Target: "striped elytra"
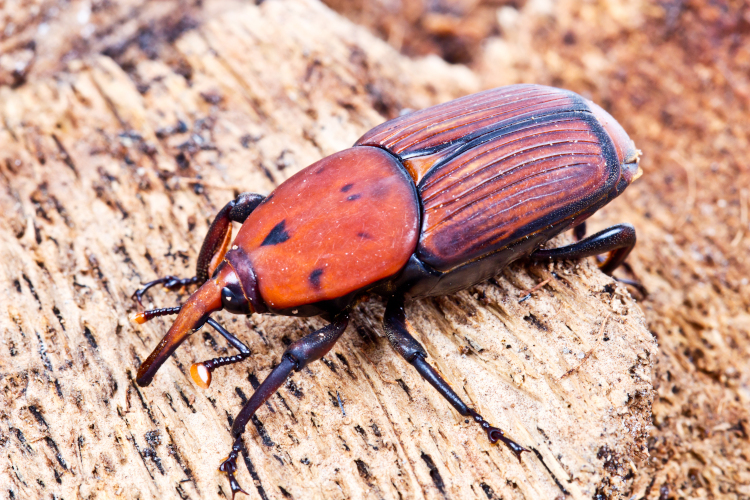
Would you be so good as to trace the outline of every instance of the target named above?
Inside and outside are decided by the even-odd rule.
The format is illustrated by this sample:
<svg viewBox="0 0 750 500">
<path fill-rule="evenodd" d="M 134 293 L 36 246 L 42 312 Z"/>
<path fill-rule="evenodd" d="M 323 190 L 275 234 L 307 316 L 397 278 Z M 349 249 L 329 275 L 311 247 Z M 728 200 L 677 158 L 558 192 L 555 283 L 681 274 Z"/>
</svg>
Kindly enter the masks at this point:
<svg viewBox="0 0 750 500">
<path fill-rule="evenodd" d="M 607 197 L 620 176 L 620 164 L 615 147 L 589 102 L 569 91 L 533 85 L 518 85 L 483 92 L 410 114 L 380 125 L 361 138 L 357 144 L 383 147 L 401 159 L 417 184 L 422 204 L 421 234 L 416 254 L 421 261 L 435 269 L 444 272 L 497 251 L 514 242 L 547 227 L 575 217 Z"/>
</svg>

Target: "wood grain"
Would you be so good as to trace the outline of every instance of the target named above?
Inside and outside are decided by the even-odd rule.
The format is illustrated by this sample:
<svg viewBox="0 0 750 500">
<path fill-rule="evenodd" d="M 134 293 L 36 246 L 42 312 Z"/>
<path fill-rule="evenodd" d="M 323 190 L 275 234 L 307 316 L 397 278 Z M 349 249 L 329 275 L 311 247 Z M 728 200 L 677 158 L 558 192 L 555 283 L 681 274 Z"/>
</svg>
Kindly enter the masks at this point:
<svg viewBox="0 0 750 500">
<path fill-rule="evenodd" d="M 216 498 L 229 490 L 215 467 L 230 448 L 230 419 L 283 352 L 285 344 L 324 324 L 320 319 L 216 316 L 253 349 L 251 359 L 233 369 L 215 373 L 210 391 L 200 391 L 191 382 L 186 368 L 193 362 L 227 353 L 223 340 L 209 331 L 199 331 L 166 363 L 151 386 L 140 390 L 134 383 L 135 369 L 170 326 L 165 318 L 137 328 L 126 319 L 136 308 L 130 296 L 141 283 L 165 274 L 191 275 L 204 233 L 215 212 L 242 190 L 266 192 L 305 166 L 352 143 L 368 129 L 405 107 L 422 107 L 478 90 L 475 75 L 432 59 L 413 62 L 315 2 L 289 0 L 251 6 L 213 1 L 203 7 L 175 2 L 105 4 L 95 11 L 82 2 L 65 3 L 56 17 L 27 17 L 14 11 L 20 36 L 34 37 L 43 19 L 48 20 L 44 49 L 20 77 L 0 86 L 0 279 L 2 294 L 0 365 L 0 432 L 2 496 L 9 498 Z M 651 364 L 657 349 L 642 314 L 627 291 L 586 262 L 552 266 L 516 266 L 489 282 L 452 296 L 414 302 L 406 311 L 437 368 L 482 414 L 532 450 L 519 464 L 505 449 L 490 445 L 474 426 L 467 424 L 390 349 L 380 327 L 384 304 L 374 300 L 359 308 L 342 340 L 325 359 L 296 374 L 259 414 L 244 438 L 249 452 L 237 477 L 254 498 L 591 498 L 603 481 L 624 487 L 629 482 L 606 466 L 612 454 L 638 464 L 651 420 Z M 174 305 L 186 296 L 158 290 L 150 295 L 155 305 Z M 552 277 L 548 285 L 520 304 L 522 292 Z"/>
</svg>

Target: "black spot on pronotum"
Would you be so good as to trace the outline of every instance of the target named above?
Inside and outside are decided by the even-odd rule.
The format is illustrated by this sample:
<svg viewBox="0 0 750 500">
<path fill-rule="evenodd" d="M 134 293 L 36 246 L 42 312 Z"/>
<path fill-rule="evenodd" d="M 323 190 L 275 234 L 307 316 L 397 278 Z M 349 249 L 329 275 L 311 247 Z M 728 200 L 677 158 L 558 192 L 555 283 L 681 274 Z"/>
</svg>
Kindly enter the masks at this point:
<svg viewBox="0 0 750 500">
<path fill-rule="evenodd" d="M 347 200 L 350 201 L 354 201 L 360 198 L 361 196 L 361 194 L 355 194 L 347 197 Z"/>
<path fill-rule="evenodd" d="M 285 229 L 285 220 L 282 220 L 281 222 L 274 226 L 266 237 L 261 244 L 261 246 L 274 245 L 282 243 L 288 240 L 290 237 L 289 233 Z"/>
<path fill-rule="evenodd" d="M 318 289 L 320 289 L 321 285 L 320 282 L 320 278 L 323 273 L 323 269 L 314 269 L 310 274 L 308 279 L 313 288 Z"/>
<path fill-rule="evenodd" d="M 352 188 L 354 184 L 351 183 L 346 185 L 341 188 L 341 192 L 347 192 Z"/>
<path fill-rule="evenodd" d="M 364 239 L 371 239 L 372 237 L 368 233 L 364 232 L 359 232 L 358 231 L 357 236 Z"/>
</svg>

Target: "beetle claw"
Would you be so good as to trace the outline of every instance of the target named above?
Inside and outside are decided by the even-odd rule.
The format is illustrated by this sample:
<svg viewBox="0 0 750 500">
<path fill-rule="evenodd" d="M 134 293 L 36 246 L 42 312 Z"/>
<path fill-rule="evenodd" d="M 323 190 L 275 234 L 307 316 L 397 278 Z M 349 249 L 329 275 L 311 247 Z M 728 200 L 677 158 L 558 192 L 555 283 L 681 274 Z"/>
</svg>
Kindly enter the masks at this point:
<svg viewBox="0 0 750 500">
<path fill-rule="evenodd" d="M 245 490 L 244 491 L 236 479 L 233 474 L 228 474 L 228 477 L 232 494 L 232 500 L 234 500 L 236 494 L 240 493 L 250 496 Z"/>
<path fill-rule="evenodd" d="M 470 410 L 470 414 L 476 423 L 480 424 L 487 434 L 488 438 L 492 444 L 502 441 L 514 454 L 520 463 L 522 452 L 528 452 L 528 450 L 504 435 L 506 434 L 501 429 L 492 426 L 480 415 L 475 410 Z"/>
<path fill-rule="evenodd" d="M 139 305 L 139 306 L 143 307 L 142 301 L 142 297 L 145 292 L 145 288 L 142 287 L 134 292 L 131 296 L 131 300 L 132 299 L 136 300 Z"/>
<path fill-rule="evenodd" d="M 229 455 L 219 466 L 219 471 L 227 475 L 229 481 L 232 494 L 232 500 L 234 500 L 236 494 L 241 493 L 249 495 L 246 491 L 244 491 L 236 479 L 234 475 L 237 469 L 237 465 L 236 461 L 242 448 L 242 447 L 239 437 L 235 442 Z"/>
<path fill-rule="evenodd" d="M 487 429 L 488 438 L 493 444 L 500 440 L 513 452 L 517 459 L 521 462 L 521 453 L 530 451 L 517 443 L 505 436 L 504 432 L 500 428 L 490 427 Z"/>
</svg>

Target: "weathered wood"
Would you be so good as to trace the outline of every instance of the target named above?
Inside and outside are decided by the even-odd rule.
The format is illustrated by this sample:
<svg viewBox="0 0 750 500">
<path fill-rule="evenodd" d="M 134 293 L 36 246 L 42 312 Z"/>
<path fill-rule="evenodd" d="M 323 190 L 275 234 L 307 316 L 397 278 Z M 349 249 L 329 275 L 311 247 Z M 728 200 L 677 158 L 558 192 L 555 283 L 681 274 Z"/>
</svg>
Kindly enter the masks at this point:
<svg viewBox="0 0 750 500">
<path fill-rule="evenodd" d="M 135 370 L 169 327 L 168 317 L 137 328 L 126 319 L 137 308 L 130 296 L 141 283 L 165 274 L 192 275 L 201 240 L 214 213 L 242 189 L 265 193 L 307 164 L 352 144 L 362 133 L 402 107 L 420 107 L 478 90 L 470 72 L 433 60 L 411 61 L 317 3 L 290 0 L 198 12 L 186 32 L 160 40 L 152 59 L 138 49 L 137 27 L 163 17 L 142 4 L 131 12 L 132 27 L 120 17 L 98 19 L 113 26 L 106 45 L 101 36 L 60 66 L 48 57 L 46 66 L 26 72 L 22 86 L 0 86 L 0 210 L 0 251 L 2 294 L 0 373 L 2 411 L 0 484 L 8 498 L 78 497 L 169 498 L 211 498 L 229 491 L 216 466 L 229 450 L 231 417 L 279 357 L 286 343 L 324 324 L 321 320 L 220 314 L 215 317 L 250 345 L 254 355 L 243 364 L 216 372 L 210 390 L 196 389 L 187 372 L 190 363 L 227 353 L 224 341 L 210 330 L 197 333 L 167 362 L 146 390 L 134 385 Z M 299 373 L 262 409 L 244 437 L 249 452 L 237 477 L 253 498 L 591 498 L 602 481 L 624 486 L 628 481 L 604 466 L 612 453 L 634 465 L 642 458 L 651 415 L 651 364 L 656 349 L 641 312 L 625 290 L 586 261 L 552 266 L 517 265 L 494 280 L 453 296 L 415 302 L 406 311 L 437 368 L 482 414 L 532 451 L 518 463 L 505 448 L 490 445 L 480 430 L 460 417 L 391 350 L 381 330 L 383 303 L 375 299 L 359 307 L 344 338 L 324 360 Z M 184 296 L 161 290 L 149 293 L 152 305 L 174 305 Z M 548 279 L 547 285 L 519 304 L 523 292 Z"/>
</svg>

